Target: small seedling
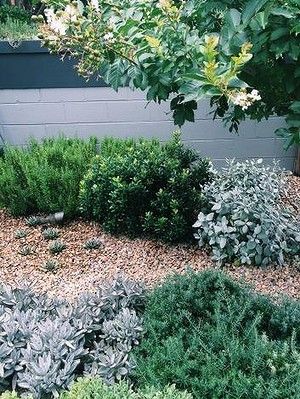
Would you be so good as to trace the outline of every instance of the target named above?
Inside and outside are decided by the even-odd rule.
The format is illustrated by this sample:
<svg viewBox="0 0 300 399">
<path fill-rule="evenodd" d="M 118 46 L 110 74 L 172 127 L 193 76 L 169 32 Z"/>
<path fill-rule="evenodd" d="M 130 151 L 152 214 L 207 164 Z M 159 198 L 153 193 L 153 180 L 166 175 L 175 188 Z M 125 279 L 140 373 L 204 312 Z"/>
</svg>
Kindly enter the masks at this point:
<svg viewBox="0 0 300 399">
<path fill-rule="evenodd" d="M 31 227 L 34 227 L 42 224 L 42 221 L 40 217 L 35 216 L 31 216 L 29 217 L 25 220 L 27 225 Z"/>
<path fill-rule="evenodd" d="M 16 230 L 15 234 L 15 238 L 18 239 L 24 238 L 27 237 L 28 233 L 24 230 L 23 230 L 19 229 L 21 230 Z"/>
<path fill-rule="evenodd" d="M 47 272 L 55 272 L 59 267 L 59 262 L 53 259 L 50 259 L 45 262 L 43 266 L 43 270 Z"/>
<path fill-rule="evenodd" d="M 57 229 L 51 228 L 47 228 L 42 232 L 43 236 L 46 240 L 54 240 L 58 238 L 59 236 L 59 231 Z"/>
<path fill-rule="evenodd" d="M 66 244 L 58 240 L 56 240 L 49 245 L 49 249 L 52 254 L 57 254 L 61 252 L 66 248 Z"/>
<path fill-rule="evenodd" d="M 26 245 L 22 247 L 21 247 L 18 252 L 20 255 L 25 256 L 31 255 L 33 252 L 33 251 L 32 247 L 31 247 L 27 245 Z"/>
<path fill-rule="evenodd" d="M 84 247 L 86 249 L 92 250 L 94 249 L 98 249 L 103 245 L 100 239 L 96 238 L 92 238 L 90 239 L 89 239 L 85 242 Z"/>
</svg>

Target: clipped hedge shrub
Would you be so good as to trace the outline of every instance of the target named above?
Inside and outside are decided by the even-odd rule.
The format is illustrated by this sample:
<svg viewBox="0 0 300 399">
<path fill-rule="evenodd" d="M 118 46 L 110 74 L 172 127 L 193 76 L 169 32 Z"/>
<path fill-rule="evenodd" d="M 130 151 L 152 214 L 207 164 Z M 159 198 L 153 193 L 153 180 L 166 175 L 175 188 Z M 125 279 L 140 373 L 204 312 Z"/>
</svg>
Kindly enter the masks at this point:
<svg viewBox="0 0 300 399">
<path fill-rule="evenodd" d="M 144 301 L 143 290 L 140 285 L 118 277 L 111 285 L 105 285 L 95 294 L 88 294 L 81 297 L 72 305 L 62 300 L 51 299 L 44 295 L 33 294 L 30 290 L 14 289 L 7 287 L 1 287 L 0 295 L 0 392 L 8 389 L 32 394 L 33 398 L 40 398 L 57 396 L 60 391 L 68 389 L 76 377 L 86 373 L 90 375 L 96 375 L 110 384 L 128 376 L 135 366 L 131 353 L 133 347 L 138 343 L 142 329 L 140 317 Z"/>
<path fill-rule="evenodd" d="M 64 211 L 67 217 L 71 217 L 77 214 L 78 210 L 79 183 L 88 168 L 90 161 L 96 154 L 96 138 L 88 141 L 60 137 L 42 140 L 41 144 L 34 140 L 29 141 L 28 146 L 23 149 L 10 146 L 5 147 L 4 155 L 0 160 L 0 206 L 5 207 L 14 215 L 25 215 L 38 212 L 45 213 Z"/>
<path fill-rule="evenodd" d="M 261 160 L 251 160 L 243 162 L 238 162 L 231 160 L 221 174 L 216 174 L 215 179 L 203 188 L 203 192 L 207 200 L 206 206 L 199 214 L 194 226 L 197 230 L 196 236 L 200 247 L 205 246 L 211 249 L 214 259 L 219 265 L 236 260 L 240 263 L 245 264 L 267 265 L 271 263 L 283 264 L 287 257 L 300 254 L 300 224 L 292 214 L 280 203 L 280 195 L 284 189 L 284 180 L 282 172 L 277 164 L 270 167 L 264 165 Z"/>
<path fill-rule="evenodd" d="M 197 274 L 190 272 L 181 276 L 174 276 L 152 291 L 147 299 L 144 317 L 144 338 L 135 350 L 138 367 L 135 371 L 136 381 L 139 386 L 151 385 L 158 388 L 174 382 L 178 389 L 185 389 L 196 398 L 233 399 L 270 399 L 299 398 L 300 386 L 300 302 L 292 302 L 276 305 L 269 299 L 254 293 L 246 287 L 237 284 L 223 274 L 211 271 Z"/>
<path fill-rule="evenodd" d="M 210 179 L 209 164 L 208 160 L 200 160 L 195 152 L 184 147 L 180 140 L 179 134 L 175 134 L 172 140 L 165 144 L 161 144 L 156 140 L 107 139 L 102 142 L 100 152 L 94 161 L 81 184 L 80 199 L 82 212 L 86 216 L 100 222 L 105 230 L 112 233 L 123 233 L 133 236 L 144 234 L 156 238 L 171 242 L 189 240 L 192 236 L 193 231 L 191 226 L 196 216 L 195 211 L 202 206 L 203 199 L 200 186 Z"/>
</svg>

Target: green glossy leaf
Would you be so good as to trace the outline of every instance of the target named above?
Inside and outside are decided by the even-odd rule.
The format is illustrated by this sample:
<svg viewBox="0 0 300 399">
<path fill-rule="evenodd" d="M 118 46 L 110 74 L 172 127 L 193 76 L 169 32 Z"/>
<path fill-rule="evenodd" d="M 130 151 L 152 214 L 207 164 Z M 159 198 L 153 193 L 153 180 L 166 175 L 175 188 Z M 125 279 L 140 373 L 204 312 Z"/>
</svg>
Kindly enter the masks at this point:
<svg viewBox="0 0 300 399">
<path fill-rule="evenodd" d="M 273 15 L 280 16 L 282 16 L 286 18 L 293 18 L 294 16 L 293 12 L 288 10 L 287 8 L 280 7 L 276 7 L 278 8 L 272 9 L 270 13 Z"/>
<path fill-rule="evenodd" d="M 269 0 L 252 0 L 247 2 L 245 7 L 242 13 L 242 21 L 244 24 L 248 24 L 252 17 L 259 12 L 263 7 Z"/>
</svg>

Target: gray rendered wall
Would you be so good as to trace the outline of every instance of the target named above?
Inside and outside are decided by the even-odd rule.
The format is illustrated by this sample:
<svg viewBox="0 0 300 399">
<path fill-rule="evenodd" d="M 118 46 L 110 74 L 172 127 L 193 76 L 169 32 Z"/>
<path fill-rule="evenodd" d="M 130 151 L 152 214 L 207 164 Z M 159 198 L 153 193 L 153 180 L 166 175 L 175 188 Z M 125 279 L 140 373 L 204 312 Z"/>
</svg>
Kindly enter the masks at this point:
<svg viewBox="0 0 300 399">
<path fill-rule="evenodd" d="M 148 104 L 143 93 L 132 91 L 128 88 L 121 89 L 117 94 L 109 87 L 95 88 L 53 89 L 0 90 L 0 133 L 5 141 L 15 145 L 24 145 L 27 139 L 32 136 L 38 139 L 63 133 L 69 136 L 87 137 L 92 134 L 101 137 L 108 135 L 119 137 L 156 137 L 163 141 L 168 140 L 174 128 L 168 104 L 159 105 L 152 103 Z M 199 151 L 201 155 L 211 157 L 217 166 L 223 165 L 225 159 L 234 157 L 241 159 L 256 157 L 262 157 L 269 161 L 275 158 L 281 160 L 281 165 L 288 169 L 292 169 L 295 154 L 295 150 L 284 151 L 281 140 L 274 135 L 274 130 L 284 123 L 280 118 L 275 118 L 259 123 L 248 121 L 241 125 L 239 136 L 228 132 L 221 120 L 213 121 L 207 103 L 201 103 L 197 112 L 196 122 L 187 124 L 183 128 L 183 139 L 185 143 Z"/>
</svg>

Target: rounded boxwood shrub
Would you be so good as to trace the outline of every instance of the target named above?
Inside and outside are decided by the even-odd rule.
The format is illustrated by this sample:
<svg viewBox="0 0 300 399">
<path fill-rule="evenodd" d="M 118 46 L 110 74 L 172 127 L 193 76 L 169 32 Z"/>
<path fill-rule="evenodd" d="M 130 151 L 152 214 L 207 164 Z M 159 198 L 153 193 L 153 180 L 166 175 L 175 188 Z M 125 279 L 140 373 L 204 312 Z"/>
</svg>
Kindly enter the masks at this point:
<svg viewBox="0 0 300 399">
<path fill-rule="evenodd" d="M 179 134 L 175 134 L 172 140 L 162 145 L 156 140 L 133 140 L 107 139 L 102 142 L 100 153 L 95 159 L 81 184 L 80 198 L 81 208 L 84 215 L 100 222 L 105 230 L 112 233 L 124 233 L 133 236 L 143 234 L 170 242 L 175 241 L 183 241 L 192 238 L 192 230 L 191 226 L 194 220 L 196 210 L 201 208 L 203 200 L 200 185 L 208 181 L 210 176 L 208 161 L 199 159 L 198 155 L 193 151 L 184 147 L 180 140 Z"/>
<path fill-rule="evenodd" d="M 149 294 L 144 315 L 144 337 L 136 351 L 137 368 L 135 372 L 136 382 L 139 386 L 151 385 L 158 388 L 174 382 L 179 389 L 186 389 L 195 398 L 234 399 L 271 399 L 298 398 L 300 386 L 300 303 L 292 302 L 276 305 L 268 298 L 255 294 L 249 289 L 236 283 L 221 273 L 209 271 L 197 274 L 190 272 L 182 276 L 173 276 Z"/>
</svg>

